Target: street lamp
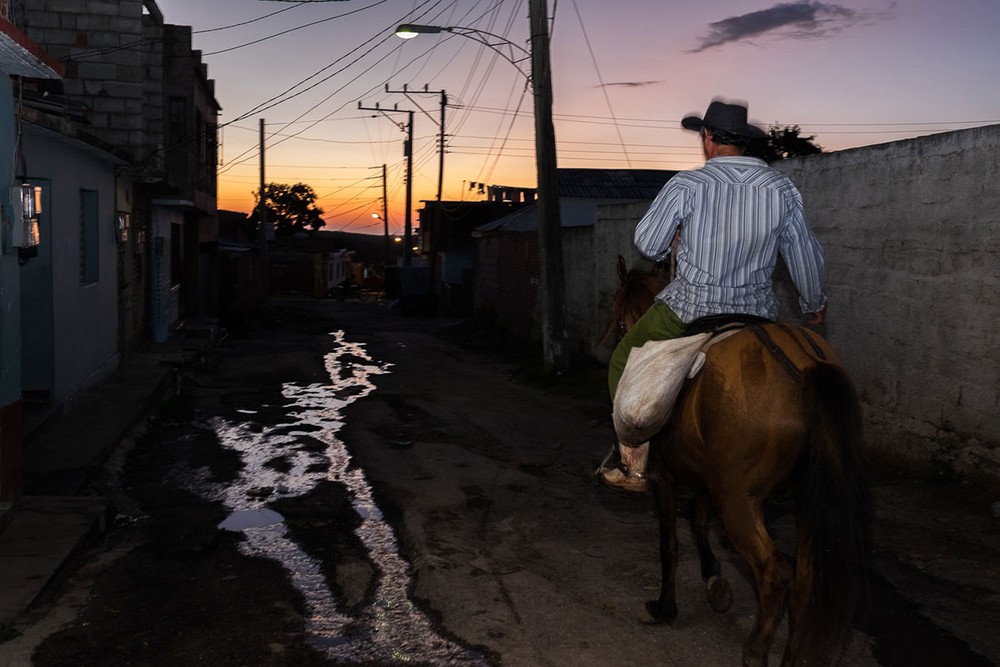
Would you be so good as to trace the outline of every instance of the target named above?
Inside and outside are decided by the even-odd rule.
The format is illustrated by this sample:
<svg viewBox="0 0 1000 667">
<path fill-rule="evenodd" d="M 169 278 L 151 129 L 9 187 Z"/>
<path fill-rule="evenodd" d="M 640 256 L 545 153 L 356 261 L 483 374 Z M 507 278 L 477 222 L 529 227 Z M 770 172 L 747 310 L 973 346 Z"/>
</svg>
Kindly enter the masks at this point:
<svg viewBox="0 0 1000 667">
<path fill-rule="evenodd" d="M 474 40 L 492 49 L 516 67 L 526 79 L 531 80 L 530 72 L 525 67 L 525 63 L 531 59 L 531 54 L 524 48 L 498 35 L 477 29 L 458 26 L 449 27 L 417 24 L 403 24 L 397 27 L 395 34 L 402 39 L 412 39 L 421 34 L 435 34 L 446 33 L 458 35 Z"/>
<path fill-rule="evenodd" d="M 530 52 L 499 36 L 472 28 L 431 26 L 414 24 L 400 25 L 395 32 L 405 40 L 421 34 L 451 33 L 472 39 L 494 50 L 514 65 L 531 82 L 534 99 L 535 143 L 537 181 L 542 320 L 543 360 L 546 372 L 560 373 L 568 370 L 568 345 L 565 323 L 565 281 L 561 234 L 561 223 L 557 181 L 557 167 L 554 129 L 552 119 L 552 92 L 547 9 L 546 0 L 529 0 L 529 16 L 531 36 L 531 48 Z M 523 61 L 530 59 L 530 73 L 523 68 Z"/>
</svg>

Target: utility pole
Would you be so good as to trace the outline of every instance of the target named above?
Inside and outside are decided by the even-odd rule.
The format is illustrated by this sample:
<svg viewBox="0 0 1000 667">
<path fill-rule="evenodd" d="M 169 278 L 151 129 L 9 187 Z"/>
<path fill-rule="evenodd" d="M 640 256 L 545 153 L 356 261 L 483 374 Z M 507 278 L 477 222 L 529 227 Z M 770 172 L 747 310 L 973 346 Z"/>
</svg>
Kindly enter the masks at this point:
<svg viewBox="0 0 1000 667">
<path fill-rule="evenodd" d="M 447 95 L 445 90 L 435 91 L 430 91 L 426 85 L 422 91 L 411 91 L 405 83 L 402 90 L 390 90 L 389 85 L 385 84 L 385 93 L 396 94 L 401 94 L 405 96 L 419 109 L 433 121 L 435 119 L 415 101 L 410 95 L 413 94 L 440 94 L 440 100 L 439 145 L 439 169 L 436 199 L 440 203 L 442 199 L 444 160 L 446 140 L 445 126 L 446 108 L 448 101 Z"/>
<path fill-rule="evenodd" d="M 534 102 L 537 178 L 538 192 L 538 236 L 541 272 L 541 306 L 544 368 L 547 373 L 561 373 L 569 369 L 566 326 L 565 281 L 563 257 L 554 127 L 552 120 L 552 83 L 550 62 L 548 21 L 546 0 L 529 0 L 529 15 L 531 38 L 531 74 Z"/>
<path fill-rule="evenodd" d="M 446 92 L 442 89 L 440 92 L 440 121 L 439 144 L 439 169 L 437 195 L 437 200 L 440 207 L 440 202 L 442 201 L 443 187 L 444 159 L 446 146 L 445 121 L 446 111 L 448 100 Z"/>
<path fill-rule="evenodd" d="M 407 111 L 408 116 L 407 129 L 407 138 L 405 142 L 404 154 L 406 158 L 406 172 L 405 209 L 403 266 L 408 268 L 411 264 L 412 242 L 412 186 L 413 174 L 412 170 L 413 152 L 413 125 L 414 111 Z"/>
<path fill-rule="evenodd" d="M 376 103 L 375 107 L 364 107 L 359 100 L 358 110 L 376 111 L 382 113 L 408 113 L 408 121 L 405 125 L 399 124 L 400 128 L 406 132 L 407 137 L 404 141 L 404 155 L 407 161 L 406 174 L 405 211 L 403 265 L 408 268 L 411 264 L 412 230 L 412 156 L 413 130 L 413 118 L 414 114 L 413 110 L 383 109 Z"/>
<path fill-rule="evenodd" d="M 268 236 L 267 232 L 268 220 L 266 207 L 264 202 L 265 190 L 265 122 L 262 117 L 259 121 L 259 178 L 260 182 L 259 189 L 259 241 L 261 249 L 262 273 L 261 271 L 263 293 L 266 301 L 268 293 L 268 253 L 267 248 Z"/>
<path fill-rule="evenodd" d="M 439 167 L 437 191 L 436 197 L 437 205 L 434 210 L 433 223 L 429 234 L 422 229 L 424 239 L 429 239 L 430 248 L 425 248 L 429 255 L 431 268 L 427 287 L 428 297 L 434 299 L 434 287 L 439 281 L 438 270 L 438 241 L 443 232 L 441 223 L 442 215 L 443 175 L 446 136 L 445 129 L 445 118 L 447 102 L 447 95 L 445 90 L 435 91 L 429 91 L 427 84 L 422 91 L 410 91 L 405 83 L 402 90 L 391 90 L 387 83 L 385 89 L 386 93 L 403 95 L 423 113 L 434 122 L 434 118 L 418 103 L 411 97 L 411 93 L 420 94 L 440 94 L 439 151 Z M 432 224 L 432 219 L 426 219 L 425 223 Z"/>
<path fill-rule="evenodd" d="M 382 213 L 384 232 L 385 254 L 384 264 L 388 266 L 390 257 L 390 247 L 389 229 L 387 215 L 387 169 L 386 164 L 382 164 L 382 203 L 383 201 Z"/>
</svg>

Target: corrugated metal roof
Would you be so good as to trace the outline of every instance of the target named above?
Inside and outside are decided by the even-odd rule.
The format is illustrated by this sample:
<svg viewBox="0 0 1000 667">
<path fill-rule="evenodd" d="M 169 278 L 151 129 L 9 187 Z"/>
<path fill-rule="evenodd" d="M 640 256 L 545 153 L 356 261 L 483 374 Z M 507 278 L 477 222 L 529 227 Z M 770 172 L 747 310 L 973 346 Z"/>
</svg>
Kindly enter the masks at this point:
<svg viewBox="0 0 1000 667">
<path fill-rule="evenodd" d="M 678 172 L 664 170 L 590 169 L 558 169 L 561 228 L 578 227 L 593 225 L 596 221 L 598 205 L 624 200 L 653 200 L 665 183 Z M 519 233 L 536 232 L 538 225 L 537 204 L 531 204 L 493 222 L 477 227 L 475 236 L 498 231 Z"/>
<path fill-rule="evenodd" d="M 47 54 L 33 41 L 24 33 L 8 20 L 0 17 L 0 73 L 8 75 L 14 75 L 37 78 L 53 78 L 57 79 L 62 77 L 63 69 L 59 62 Z"/>
<path fill-rule="evenodd" d="M 667 181 L 678 172 L 674 171 L 637 169 L 572 169 L 559 168 L 557 173 L 559 197 L 598 199 L 653 199 Z"/>
</svg>

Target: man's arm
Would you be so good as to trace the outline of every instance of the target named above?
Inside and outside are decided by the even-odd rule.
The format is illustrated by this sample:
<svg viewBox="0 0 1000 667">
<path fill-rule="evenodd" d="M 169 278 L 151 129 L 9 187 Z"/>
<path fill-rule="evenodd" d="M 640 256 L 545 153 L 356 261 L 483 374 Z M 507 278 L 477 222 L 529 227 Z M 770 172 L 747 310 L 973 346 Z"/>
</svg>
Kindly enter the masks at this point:
<svg viewBox="0 0 1000 667">
<path fill-rule="evenodd" d="M 633 239 L 636 247 L 645 257 L 657 261 L 662 261 L 669 255 L 680 222 L 686 215 L 684 208 L 687 200 L 686 189 L 669 182 L 658 194 L 646 213 L 636 226 Z"/>
<path fill-rule="evenodd" d="M 799 293 L 799 305 L 803 313 L 813 313 L 813 319 L 818 319 L 820 324 L 825 318 L 825 306 L 827 301 L 823 283 L 824 261 L 823 250 L 815 236 L 809 228 L 805 220 L 801 195 L 793 188 L 786 204 L 786 219 L 780 238 L 779 247 L 793 281 Z"/>
</svg>

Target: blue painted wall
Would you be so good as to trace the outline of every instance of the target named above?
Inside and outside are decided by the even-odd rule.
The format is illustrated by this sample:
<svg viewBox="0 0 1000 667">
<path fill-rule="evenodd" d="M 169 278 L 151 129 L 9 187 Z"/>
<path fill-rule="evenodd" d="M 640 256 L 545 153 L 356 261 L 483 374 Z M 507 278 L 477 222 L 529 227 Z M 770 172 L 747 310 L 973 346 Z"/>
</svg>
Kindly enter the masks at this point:
<svg viewBox="0 0 1000 667">
<path fill-rule="evenodd" d="M 21 312 L 20 279 L 17 253 L 9 247 L 9 234 L 5 232 L 0 253 L 0 409 L 13 404 L 21 398 Z M 9 188 L 12 178 L 15 133 L 13 112 L 14 106 L 11 79 L 3 73 L 0 77 L 0 204 L 3 208 L 3 218 L 9 221 L 13 211 L 9 199 Z"/>
</svg>

